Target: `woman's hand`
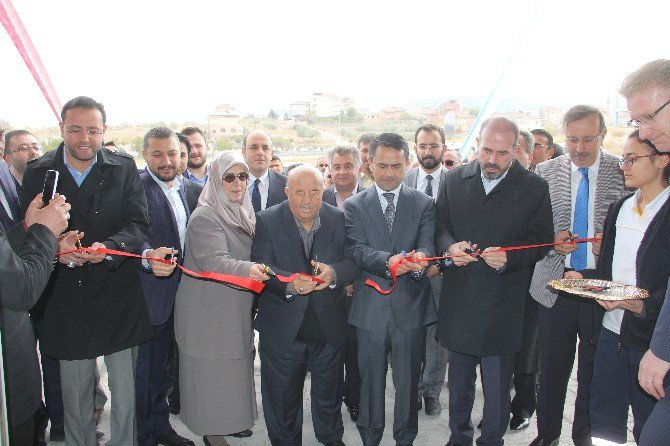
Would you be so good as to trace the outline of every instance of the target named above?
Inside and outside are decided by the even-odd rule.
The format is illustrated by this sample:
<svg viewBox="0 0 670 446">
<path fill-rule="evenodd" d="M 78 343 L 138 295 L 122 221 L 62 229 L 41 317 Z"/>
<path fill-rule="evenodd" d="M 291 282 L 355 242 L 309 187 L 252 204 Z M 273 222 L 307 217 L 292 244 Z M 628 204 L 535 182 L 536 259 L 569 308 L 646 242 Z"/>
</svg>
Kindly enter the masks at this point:
<svg viewBox="0 0 670 446">
<path fill-rule="evenodd" d="M 263 282 L 269 279 L 269 276 L 265 272 L 265 266 L 258 264 L 252 264 L 249 269 L 248 274 L 248 278 L 261 282 Z"/>
</svg>

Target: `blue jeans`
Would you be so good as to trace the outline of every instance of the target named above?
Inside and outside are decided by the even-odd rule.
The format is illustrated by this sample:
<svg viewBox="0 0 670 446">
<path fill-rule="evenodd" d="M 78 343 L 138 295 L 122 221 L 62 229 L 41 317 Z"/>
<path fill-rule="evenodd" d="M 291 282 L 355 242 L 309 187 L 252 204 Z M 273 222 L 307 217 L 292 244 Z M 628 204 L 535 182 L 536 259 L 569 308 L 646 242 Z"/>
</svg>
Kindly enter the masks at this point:
<svg viewBox="0 0 670 446">
<path fill-rule="evenodd" d="M 629 404 L 632 409 L 634 421 L 633 433 L 635 441 L 639 441 L 640 433 L 655 404 L 655 399 L 642 390 L 638 383 L 638 368 L 645 351 L 631 350 L 619 345 L 620 336 L 613 332 L 603 327 L 599 337 L 596 350 L 593 375 L 590 390 L 590 401 L 589 410 L 592 438 L 598 438 L 621 444 L 625 444 L 627 440 L 627 420 Z"/>
</svg>

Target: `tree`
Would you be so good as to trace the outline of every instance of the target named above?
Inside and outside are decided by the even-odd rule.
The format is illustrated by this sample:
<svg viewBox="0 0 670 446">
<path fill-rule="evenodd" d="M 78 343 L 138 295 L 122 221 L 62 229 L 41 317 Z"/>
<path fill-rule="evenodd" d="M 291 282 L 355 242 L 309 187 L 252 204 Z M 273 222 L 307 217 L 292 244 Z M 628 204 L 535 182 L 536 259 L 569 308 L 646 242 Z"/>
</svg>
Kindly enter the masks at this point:
<svg viewBox="0 0 670 446">
<path fill-rule="evenodd" d="M 278 114 L 272 109 L 271 109 L 268 114 L 268 118 L 275 120 L 278 119 Z"/>
</svg>

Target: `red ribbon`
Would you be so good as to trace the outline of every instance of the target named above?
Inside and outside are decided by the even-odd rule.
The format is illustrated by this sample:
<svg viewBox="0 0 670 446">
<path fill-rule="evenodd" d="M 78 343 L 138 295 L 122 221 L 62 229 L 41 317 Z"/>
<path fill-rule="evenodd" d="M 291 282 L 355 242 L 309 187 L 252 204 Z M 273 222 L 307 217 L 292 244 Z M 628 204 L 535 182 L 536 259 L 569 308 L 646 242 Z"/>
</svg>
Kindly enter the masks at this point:
<svg viewBox="0 0 670 446">
<path fill-rule="evenodd" d="M 569 241 L 538 244 L 513 246 L 507 247 L 503 247 L 487 252 L 502 252 L 553 246 L 564 244 L 571 244 L 600 241 L 601 237 L 594 237 L 592 238 L 588 238 L 576 239 Z M 381 294 L 386 295 L 390 294 L 395 289 L 397 278 L 397 268 L 406 260 L 412 260 L 408 257 L 406 258 L 401 258 L 392 265 L 389 270 L 391 274 L 392 283 L 391 287 L 387 290 L 382 289 L 377 283 L 370 279 L 366 279 L 365 284 L 371 287 Z M 480 256 L 483 251 L 477 250 L 470 254 L 465 254 L 431 257 L 425 258 L 424 261 L 436 261 L 444 259 L 464 256 L 469 255 L 476 257 Z"/>
</svg>

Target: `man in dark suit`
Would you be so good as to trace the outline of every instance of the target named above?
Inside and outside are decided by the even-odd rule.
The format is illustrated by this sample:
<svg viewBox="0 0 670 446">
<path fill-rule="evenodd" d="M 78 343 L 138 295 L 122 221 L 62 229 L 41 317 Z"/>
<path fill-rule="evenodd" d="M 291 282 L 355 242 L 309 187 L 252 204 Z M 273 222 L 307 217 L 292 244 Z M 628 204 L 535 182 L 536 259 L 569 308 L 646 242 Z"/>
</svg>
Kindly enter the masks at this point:
<svg viewBox="0 0 670 446">
<path fill-rule="evenodd" d="M 28 161 L 42 156 L 42 148 L 35 137 L 27 130 L 19 129 L 8 132 L 5 136 L 5 142 L 4 159 L 7 163 L 9 167 L 17 189 L 19 189 L 23 179 L 23 175 Z"/>
<path fill-rule="evenodd" d="M 41 381 L 34 334 L 28 311 L 39 298 L 48 281 L 53 268 L 53 260 L 57 251 L 57 237 L 67 228 L 70 206 L 62 196 L 55 198 L 47 207 L 42 207 L 40 195 L 31 202 L 26 211 L 24 221 L 7 231 L 0 225 L 0 322 L 5 382 L 6 390 L 0 382 L 0 389 L 7 397 L 10 446 L 32 445 L 35 440 L 36 427 L 33 421 L 41 399 Z"/>
<path fill-rule="evenodd" d="M 438 252 L 453 256 L 453 265 L 444 270 L 444 285 L 440 303 L 437 332 L 438 339 L 448 349 L 449 425 L 451 436 L 447 444 L 465 446 L 473 443 L 474 430 L 470 419 L 475 396 L 476 369 L 479 364 L 485 396 L 481 436 L 477 440 L 478 445 L 501 445 L 509 421 L 510 395 L 515 354 L 520 350 L 525 299 L 532 267 L 546 251 L 535 249 L 515 251 L 497 251 L 498 247 L 547 243 L 553 241 L 553 232 L 549 194 L 546 182 L 521 166 L 514 156 L 519 134 L 517 125 L 505 117 L 487 119 L 482 125 L 477 139 L 479 160 L 451 171 L 440 188 L 437 208 L 436 245 Z M 483 248 L 481 258 L 469 253 L 469 249 Z"/>
<path fill-rule="evenodd" d="M 328 162 L 334 185 L 323 192 L 323 202 L 336 207 L 344 212 L 344 201 L 362 190 L 358 175 L 361 165 L 361 160 L 358 148 L 351 146 L 337 146 L 328 152 Z M 355 327 L 349 324 L 347 342 L 345 350 L 344 367 L 343 399 L 352 420 L 356 422 L 358 418 L 360 409 L 360 377 L 357 358 L 358 351 Z M 354 292 L 353 284 L 347 284 L 345 289 L 349 306 Z"/>
<path fill-rule="evenodd" d="M 272 140 L 268 134 L 259 130 L 255 130 L 244 136 L 242 152 L 249 167 L 250 174 L 248 190 L 255 213 L 277 204 L 282 202 L 287 199 L 284 190 L 286 186 L 286 178 L 284 175 L 268 170 L 273 153 Z"/>
<path fill-rule="evenodd" d="M 558 244 L 535 267 L 529 292 L 540 305 L 538 312 L 538 327 L 540 358 L 540 383 L 537 402 L 537 415 L 538 435 L 531 444 L 535 446 L 559 444 L 567 388 L 576 355 L 578 360 L 577 379 L 578 383 L 571 437 L 576 446 L 591 445 L 589 414 L 590 387 L 596 346 L 604 312 L 603 308 L 592 299 L 556 292 L 546 285 L 551 280 L 562 278 L 566 270 L 595 270 L 597 257 L 589 244 Z M 535 172 L 548 182 L 552 208 L 555 242 L 564 242 L 572 236 L 592 237 L 601 232 L 609 206 L 623 196 L 625 189 L 617 158 L 601 150 L 603 140 L 607 132 L 603 115 L 596 107 L 578 104 L 567 111 L 563 118 L 563 129 L 566 136 L 568 154 L 537 164 Z"/>
<path fill-rule="evenodd" d="M 0 161 L 0 223 L 5 230 L 8 231 L 15 225 L 18 220 L 20 211 L 18 197 L 16 187 L 9 169 L 7 165 L 4 161 Z"/>
<path fill-rule="evenodd" d="M 93 395 L 97 357 L 105 356 L 110 386 L 113 390 L 111 417 L 112 422 L 110 443 L 131 444 L 135 441 L 135 391 L 134 378 L 137 346 L 153 336 L 136 265 L 124 257 L 93 251 L 69 253 L 59 256 L 53 277 L 43 296 L 45 302 L 42 323 L 41 351 L 60 360 L 62 393 L 65 413 L 65 439 L 68 445 L 96 444 L 95 423 L 93 419 L 94 401 L 81 395 Z M 76 250 L 78 239 L 93 250 L 100 248 L 135 252 L 149 235 L 146 199 L 134 160 L 123 153 L 112 153 L 102 147 L 106 117 L 103 104 L 84 96 L 69 100 L 63 107 L 60 126 L 63 143 L 56 149 L 28 163 L 19 197 L 22 209 L 42 190 L 46 170 L 53 169 L 59 172 L 58 192 L 68 197 L 72 205 L 71 231 L 59 241 L 59 252 Z"/>
<path fill-rule="evenodd" d="M 259 349 L 261 361 L 261 390 L 264 414 L 270 440 L 273 445 L 302 445 L 302 414 L 303 386 L 308 366 L 311 373 L 311 398 L 314 429 L 318 441 L 330 446 L 341 446 L 343 433 L 341 410 L 342 399 L 340 382 L 344 349 L 347 337 L 344 285 L 353 281 L 356 271 L 354 263 L 345 256 L 344 214 L 335 208 L 322 203 L 323 181 L 321 173 L 314 166 L 302 165 L 293 169 L 289 175 L 286 190 L 288 201 L 257 213 L 256 228 L 251 250 L 251 261 L 265 264 L 275 273 L 287 276 L 297 272 L 316 276 L 324 282 L 318 284 L 302 274 L 286 285 L 273 277 L 268 280 L 259 300 L 259 311 L 253 327 L 260 333 Z"/>
<path fill-rule="evenodd" d="M 359 371 L 361 375 L 361 404 L 357 426 L 364 445 L 379 445 L 383 435 L 384 425 L 387 354 L 392 350 L 392 369 L 395 392 L 393 436 L 398 445 L 412 445 L 418 431 L 418 419 L 417 390 L 425 347 L 426 326 L 436 320 L 436 311 L 428 279 L 422 272 L 428 264 L 423 259 L 434 254 L 434 234 L 435 208 L 433 200 L 421 192 L 403 185 L 402 180 L 409 157 L 409 149 L 406 141 L 399 135 L 392 133 L 382 133 L 370 143 L 370 167 L 375 179 L 375 185 L 345 201 L 347 244 L 349 253 L 361 270 L 361 274 L 354 283 L 355 291 L 349 313 L 349 323 L 357 327 Z M 389 287 L 390 268 L 402 258 L 404 262 L 398 266 L 396 288 L 389 294 L 384 296 L 365 284 L 366 279 L 371 279 L 383 287 Z"/>
<path fill-rule="evenodd" d="M 181 271 L 176 269 L 176 263 L 168 265 L 152 260 L 141 260 L 142 270 L 140 277 L 147 307 L 154 331 L 154 337 L 139 346 L 136 373 L 137 442 L 141 446 L 152 446 L 156 443 L 171 446 L 194 445 L 191 441 L 178 435 L 170 425 L 164 375 L 174 334 L 173 312 Z M 164 258 L 179 254 L 179 260 L 183 258 L 184 239 L 190 211 L 182 185 L 176 178 L 179 161 L 179 142 L 173 131 L 163 127 L 150 129 L 144 138 L 142 155 L 148 166 L 140 175 L 147 201 L 150 225 L 149 239 L 137 250 L 145 257 Z"/>
<path fill-rule="evenodd" d="M 648 140 L 661 152 L 670 152 L 670 78 L 670 60 L 660 59 L 649 62 L 627 76 L 621 85 L 620 92 L 627 100 L 627 106 L 632 119 L 629 125 L 639 127 L 640 138 Z M 647 446 L 670 444 L 670 430 L 668 422 L 670 418 L 670 348 L 670 296 L 670 285 L 662 309 L 657 321 L 649 350 L 645 354 L 640 364 L 638 378 L 640 386 L 651 395 L 659 400 L 643 428 L 640 438 L 640 445 Z"/>
<path fill-rule="evenodd" d="M 405 185 L 416 189 L 437 200 L 437 193 L 447 174 L 447 169 L 442 166 L 442 159 L 447 149 L 444 132 L 442 128 L 430 124 L 426 124 L 418 128 L 415 133 L 415 144 L 414 149 L 420 166 L 406 172 L 403 181 Z M 421 408 L 421 397 L 424 398 L 426 416 L 438 416 L 442 409 L 439 398 L 445 380 L 447 361 L 447 350 L 436 341 L 436 323 L 428 326 L 426 336 L 426 349 L 422 372 L 418 388 L 419 408 Z M 442 282 L 440 267 L 436 262 L 427 271 L 426 275 L 430 280 L 432 293 L 436 308 L 439 308 L 439 300 L 441 292 Z"/>
</svg>

